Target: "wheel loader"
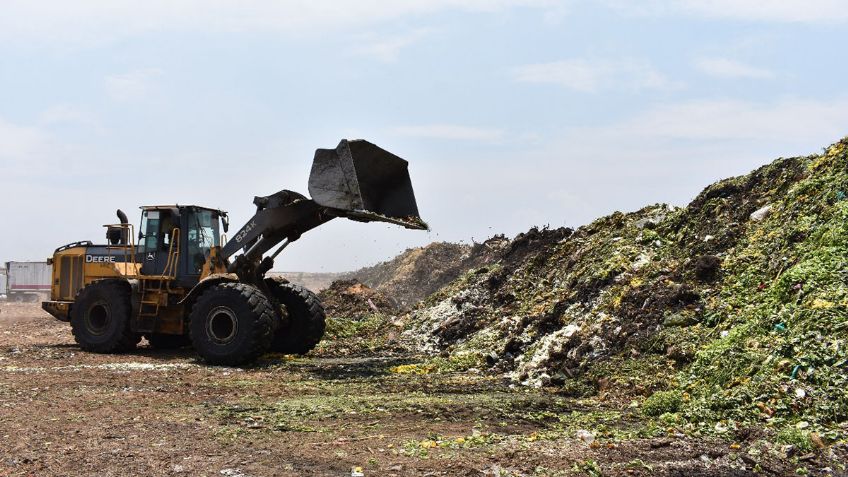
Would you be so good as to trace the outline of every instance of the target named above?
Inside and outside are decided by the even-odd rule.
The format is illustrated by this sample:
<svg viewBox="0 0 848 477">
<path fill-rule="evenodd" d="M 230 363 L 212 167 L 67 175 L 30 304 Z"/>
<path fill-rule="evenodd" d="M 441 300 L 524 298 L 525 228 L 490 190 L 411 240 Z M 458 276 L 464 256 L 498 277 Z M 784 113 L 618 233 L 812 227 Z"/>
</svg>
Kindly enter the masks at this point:
<svg viewBox="0 0 848 477">
<path fill-rule="evenodd" d="M 191 345 L 210 364 L 237 365 L 249 362 L 269 351 L 290 354 L 305 354 L 316 346 L 325 331 L 324 309 L 315 294 L 282 278 L 267 276 L 278 254 L 308 231 L 338 217 L 364 222 L 389 222 L 409 229 L 426 230 L 428 225 L 420 218 L 405 160 L 365 140 L 342 140 L 336 148 L 316 150 L 308 183 L 310 198 L 289 190 L 254 198 L 256 213 L 227 241 L 229 221 L 226 211 L 193 205 L 158 205 L 141 207 L 141 221 L 138 236 L 122 210 L 117 212 L 120 223 L 106 225 L 106 244 L 100 246 L 84 240 L 59 247 L 50 260 L 53 266 L 50 300 L 42 303 L 42 308 L 59 320 L 69 322 L 77 344 L 87 352 L 114 353 L 133 349 L 144 336 L 154 348 L 174 348 Z"/>
</svg>

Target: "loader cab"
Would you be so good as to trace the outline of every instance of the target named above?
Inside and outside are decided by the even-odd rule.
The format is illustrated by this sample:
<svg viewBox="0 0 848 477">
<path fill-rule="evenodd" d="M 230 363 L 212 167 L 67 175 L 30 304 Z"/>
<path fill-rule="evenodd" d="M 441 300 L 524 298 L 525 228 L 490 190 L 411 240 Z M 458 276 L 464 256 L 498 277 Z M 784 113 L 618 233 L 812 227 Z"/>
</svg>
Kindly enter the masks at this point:
<svg viewBox="0 0 848 477">
<path fill-rule="evenodd" d="M 212 247 L 221 245 L 220 223 L 226 218 L 226 212 L 197 206 L 178 206 L 156 206 L 142 207 L 142 219 L 139 231 L 139 249 L 142 275 L 167 275 L 174 276 L 178 285 L 186 287 L 194 286 L 198 281 L 204 265 Z"/>
</svg>

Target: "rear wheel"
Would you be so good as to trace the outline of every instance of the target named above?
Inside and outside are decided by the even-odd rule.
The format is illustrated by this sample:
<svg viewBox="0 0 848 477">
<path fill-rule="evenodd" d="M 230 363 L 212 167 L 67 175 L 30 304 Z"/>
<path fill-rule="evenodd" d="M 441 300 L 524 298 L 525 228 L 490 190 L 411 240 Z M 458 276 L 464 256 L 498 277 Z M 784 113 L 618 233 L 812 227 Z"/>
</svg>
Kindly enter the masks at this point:
<svg viewBox="0 0 848 477">
<path fill-rule="evenodd" d="M 276 331 L 270 348 L 274 351 L 286 354 L 305 354 L 312 350 L 320 341 L 325 331 L 325 311 L 318 297 L 311 291 L 301 286 L 289 283 L 282 279 L 268 278 L 266 282 L 274 297 L 285 309 L 286 318 Z"/>
<path fill-rule="evenodd" d="M 257 289 L 249 285 L 238 283 L 224 283 L 213 286 L 202 294 L 193 307 L 190 316 L 190 335 L 193 346 L 203 359 L 211 364 L 230 365 L 239 365 L 253 360 L 268 350 L 273 334 L 274 314 L 269 300 Z"/>
<path fill-rule="evenodd" d="M 148 342 L 152 348 L 165 350 L 170 349 L 177 349 L 189 346 L 192 344 L 189 337 L 185 335 L 178 335 L 154 333 L 146 336 Z"/>
<path fill-rule="evenodd" d="M 71 312 L 71 326 L 76 341 L 83 350 L 101 353 L 109 353 L 125 351 L 133 349 L 141 339 L 141 335 L 131 331 L 130 326 L 131 316 L 130 293 L 125 284 L 112 281 L 110 282 L 95 282 L 84 288 L 77 298 Z"/>
</svg>

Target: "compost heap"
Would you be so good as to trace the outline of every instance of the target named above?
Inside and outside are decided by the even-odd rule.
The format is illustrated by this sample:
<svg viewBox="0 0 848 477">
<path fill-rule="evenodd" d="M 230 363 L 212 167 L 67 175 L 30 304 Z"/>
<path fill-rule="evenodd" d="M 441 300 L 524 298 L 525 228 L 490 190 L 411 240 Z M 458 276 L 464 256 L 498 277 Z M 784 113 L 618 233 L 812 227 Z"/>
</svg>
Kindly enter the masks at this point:
<svg viewBox="0 0 848 477">
<path fill-rule="evenodd" d="M 336 281 L 318 294 L 327 315 L 324 339 L 318 345 L 315 354 L 325 356 L 352 356 L 377 353 L 384 356 L 403 351 L 398 339 L 402 330 L 402 322 L 398 317 L 401 311 L 395 299 L 356 280 L 351 279 Z"/>
<path fill-rule="evenodd" d="M 434 294 L 406 318 L 404 337 L 412 348 L 436 356 L 432 359 L 449 369 L 475 368 L 503 374 L 525 385 L 557 387 L 561 392 L 582 396 L 595 394 L 632 396 L 648 415 L 661 415 L 669 422 L 685 422 L 711 433 L 746 423 L 756 428 L 764 424 L 792 436 L 845 436 L 848 410 L 848 240 L 848 138 L 819 155 L 778 160 L 751 173 L 710 185 L 684 209 L 655 204 L 633 213 L 615 213 L 578 229 L 532 230 L 510 242 L 498 260 L 467 273 Z"/>
<path fill-rule="evenodd" d="M 355 279 L 335 281 L 328 287 L 318 293 L 319 297 L 327 315 L 334 318 L 355 319 L 361 319 L 373 313 L 396 314 L 399 308 L 395 299 L 369 287 Z"/>
<path fill-rule="evenodd" d="M 326 356 L 344 356 L 377 353 L 382 355 L 408 352 L 399 338 L 405 321 L 400 318 L 424 297 L 452 281 L 467 271 L 497 260 L 510 242 L 502 235 L 471 246 L 459 244 L 434 243 L 424 247 L 409 249 L 392 260 L 348 274 L 319 293 L 327 315 L 327 327 L 325 337 L 317 349 L 317 353 Z"/>
<path fill-rule="evenodd" d="M 347 274 L 345 277 L 359 280 L 366 285 L 394 298 L 402 307 L 409 307 L 457 278 L 470 269 L 477 268 L 498 258 L 504 247 L 510 241 L 501 235 L 492 238 L 483 243 L 477 243 L 470 245 L 438 242 L 422 247 L 409 249 L 391 260 Z"/>
</svg>

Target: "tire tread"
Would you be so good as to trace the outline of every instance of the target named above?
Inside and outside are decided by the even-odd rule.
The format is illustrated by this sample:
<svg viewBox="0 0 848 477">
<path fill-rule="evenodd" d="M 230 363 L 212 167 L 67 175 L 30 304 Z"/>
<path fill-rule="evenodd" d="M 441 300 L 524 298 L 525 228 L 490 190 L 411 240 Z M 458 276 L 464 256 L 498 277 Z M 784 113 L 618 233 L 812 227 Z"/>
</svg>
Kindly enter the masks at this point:
<svg viewBox="0 0 848 477">
<path fill-rule="evenodd" d="M 205 316 L 201 316 L 200 312 L 206 308 L 206 303 L 223 293 L 230 294 L 238 294 L 241 300 L 251 309 L 251 313 L 256 317 L 256 323 L 246 344 L 240 347 L 237 351 L 226 356 L 215 356 L 204 354 L 202 344 L 197 343 L 198 338 L 195 332 L 190 333 L 192 345 L 209 364 L 232 365 L 240 365 L 254 360 L 267 351 L 273 338 L 272 328 L 276 317 L 270 303 L 258 289 L 247 284 L 232 282 L 227 282 L 212 286 L 201 295 L 193 307 L 190 319 L 190 326 L 194 331 L 197 319 L 205 322 Z"/>
<path fill-rule="evenodd" d="M 288 308 L 293 302 L 301 304 L 306 312 L 305 314 L 301 313 L 297 317 L 293 317 L 290 309 L 289 314 L 289 323 L 279 327 L 275 334 L 271 347 L 273 351 L 289 354 L 296 354 L 303 355 L 314 349 L 323 337 L 326 326 L 326 318 L 324 308 L 316 294 L 302 286 L 291 283 L 280 277 L 266 278 L 266 283 L 278 301 Z"/>
<path fill-rule="evenodd" d="M 72 307 L 71 315 L 71 327 L 75 340 L 83 350 L 98 353 L 113 353 L 129 351 L 135 348 L 142 336 L 131 330 L 132 309 L 129 295 L 125 289 L 126 285 L 122 282 L 114 281 L 97 281 L 86 286 L 78 295 L 75 300 L 76 306 Z M 114 340 L 104 343 L 92 343 L 86 339 L 81 321 L 83 318 L 84 308 L 82 304 L 98 291 L 109 297 L 118 297 L 123 300 L 124 322 L 122 331 Z"/>
</svg>

